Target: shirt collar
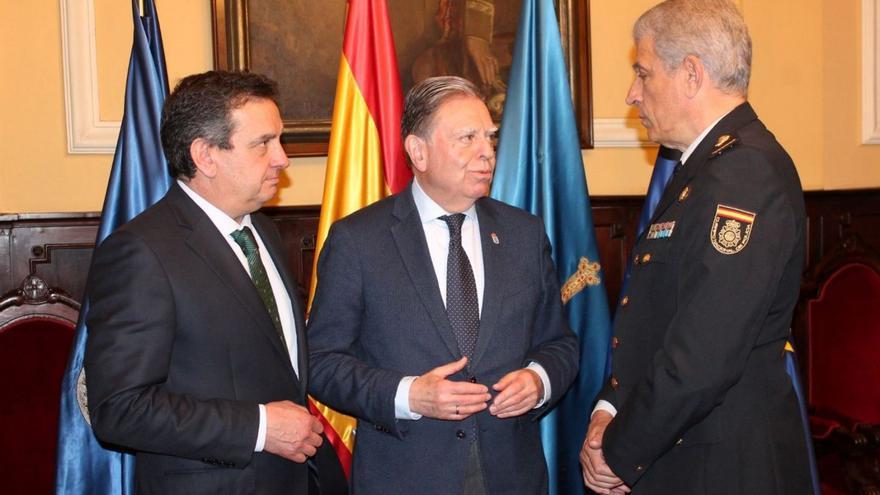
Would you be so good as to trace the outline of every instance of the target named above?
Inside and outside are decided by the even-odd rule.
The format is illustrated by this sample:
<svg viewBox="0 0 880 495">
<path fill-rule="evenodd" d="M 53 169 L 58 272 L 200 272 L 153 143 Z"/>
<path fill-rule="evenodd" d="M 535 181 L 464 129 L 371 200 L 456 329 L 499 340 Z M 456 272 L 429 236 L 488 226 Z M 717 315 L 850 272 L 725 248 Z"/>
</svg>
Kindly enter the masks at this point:
<svg viewBox="0 0 880 495">
<path fill-rule="evenodd" d="M 441 216 L 450 214 L 430 197 L 421 187 L 417 178 L 414 178 L 413 182 L 412 191 L 414 202 L 419 213 L 420 219 L 423 224 L 437 219 Z M 476 214 L 475 205 L 471 205 L 467 210 L 463 211 L 467 218 L 473 220 L 476 218 Z"/>
<path fill-rule="evenodd" d="M 177 180 L 177 183 L 181 188 L 209 218 L 216 227 L 224 236 L 229 235 L 245 226 L 249 227 L 253 230 L 254 228 L 251 219 L 250 214 L 246 214 L 242 219 L 240 224 L 189 187 L 182 180 Z"/>
<path fill-rule="evenodd" d="M 711 130 L 717 125 L 719 121 L 723 119 L 729 112 L 727 112 L 714 121 L 707 127 L 703 130 L 701 134 L 688 146 L 681 156 L 680 161 L 684 165 L 688 159 L 692 154 L 695 150 L 698 145 L 702 142 Z"/>
</svg>

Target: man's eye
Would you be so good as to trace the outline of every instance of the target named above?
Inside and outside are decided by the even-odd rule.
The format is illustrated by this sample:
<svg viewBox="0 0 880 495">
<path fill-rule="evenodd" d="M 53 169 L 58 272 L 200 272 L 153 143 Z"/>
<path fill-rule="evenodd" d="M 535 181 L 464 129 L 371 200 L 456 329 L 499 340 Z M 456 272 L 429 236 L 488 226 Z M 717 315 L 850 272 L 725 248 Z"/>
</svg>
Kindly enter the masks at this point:
<svg viewBox="0 0 880 495">
<path fill-rule="evenodd" d="M 464 143 L 469 144 L 475 139 L 475 135 L 471 134 L 469 134 L 461 136 L 460 140 Z"/>
</svg>

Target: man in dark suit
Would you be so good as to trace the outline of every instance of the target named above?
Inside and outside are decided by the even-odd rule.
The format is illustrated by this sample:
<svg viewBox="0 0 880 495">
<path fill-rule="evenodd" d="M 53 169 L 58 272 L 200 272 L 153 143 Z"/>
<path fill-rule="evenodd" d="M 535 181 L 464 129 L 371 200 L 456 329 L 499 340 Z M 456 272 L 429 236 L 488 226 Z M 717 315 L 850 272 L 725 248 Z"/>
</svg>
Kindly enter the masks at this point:
<svg viewBox="0 0 880 495">
<path fill-rule="evenodd" d="M 791 158 L 760 121 L 746 99 L 751 64 L 751 43 L 743 17 L 728 0 L 667 0 L 645 13 L 635 24 L 636 78 L 627 96 L 654 142 L 683 151 L 680 167 L 667 186 L 648 229 L 636 242 L 628 288 L 619 302 L 613 337 L 612 374 L 592 415 L 581 458 L 586 485 L 600 493 L 773 494 L 805 494 L 811 492 L 808 459 L 796 396 L 784 365 L 784 351 L 803 266 L 805 215 L 801 186 Z"/>
<path fill-rule="evenodd" d="M 487 197 L 495 165 L 494 142 L 497 129 L 473 84 L 458 77 L 440 77 L 423 80 L 409 92 L 404 107 L 401 136 L 416 179 L 406 190 L 334 223 L 318 262 L 318 283 L 309 326 L 312 365 L 309 391 L 325 403 L 359 418 L 352 477 L 354 494 L 531 494 L 548 492 L 548 478 L 537 419 L 566 391 L 578 368 L 578 343 L 562 317 L 560 294 L 542 221 L 532 215 Z"/>
<path fill-rule="evenodd" d="M 347 491 L 342 471 L 328 443 L 322 441 L 322 426 L 306 409 L 308 354 L 304 323 L 295 284 L 287 270 L 283 244 L 270 219 L 254 212 L 275 195 L 280 175 L 289 163 L 279 141 L 283 126 L 277 105 L 275 83 L 261 76 L 247 73 L 208 72 L 183 79 L 164 105 L 161 128 L 163 147 L 177 181 L 162 200 L 113 233 L 96 249 L 89 278 L 88 338 L 85 357 L 91 425 L 99 439 L 136 452 L 136 485 L 139 493 L 333 494 Z"/>
</svg>

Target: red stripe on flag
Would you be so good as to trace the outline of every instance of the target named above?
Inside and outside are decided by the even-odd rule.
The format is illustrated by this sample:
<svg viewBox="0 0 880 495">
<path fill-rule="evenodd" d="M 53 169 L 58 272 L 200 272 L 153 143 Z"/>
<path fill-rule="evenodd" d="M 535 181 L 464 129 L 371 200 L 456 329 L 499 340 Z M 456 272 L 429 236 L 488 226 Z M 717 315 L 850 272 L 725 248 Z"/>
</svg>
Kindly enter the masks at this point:
<svg viewBox="0 0 880 495">
<path fill-rule="evenodd" d="M 314 405 L 311 399 L 308 399 L 309 412 L 320 421 L 323 427 L 323 434 L 327 437 L 328 441 L 334 449 L 342 467 L 346 477 L 350 482 L 351 474 L 352 454 L 334 428 Z"/>
<path fill-rule="evenodd" d="M 383 162 L 386 183 L 393 194 L 404 189 L 412 176 L 405 162 L 400 134 L 400 124 L 403 106 L 395 48 L 385 0 L 349 0 L 349 9 L 343 48 L 343 54 L 346 58 L 376 125 L 382 146 Z"/>
</svg>

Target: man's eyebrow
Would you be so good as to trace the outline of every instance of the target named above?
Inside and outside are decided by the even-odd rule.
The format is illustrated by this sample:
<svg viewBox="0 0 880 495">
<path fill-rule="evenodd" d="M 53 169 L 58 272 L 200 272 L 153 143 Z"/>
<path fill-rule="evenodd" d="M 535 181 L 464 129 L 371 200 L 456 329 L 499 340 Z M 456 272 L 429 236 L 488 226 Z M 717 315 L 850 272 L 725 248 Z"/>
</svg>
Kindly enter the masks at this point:
<svg viewBox="0 0 880 495">
<path fill-rule="evenodd" d="M 274 133 L 266 133 L 256 138 L 249 143 L 249 146 L 255 146 L 267 141 L 274 139 L 278 135 Z"/>
</svg>

